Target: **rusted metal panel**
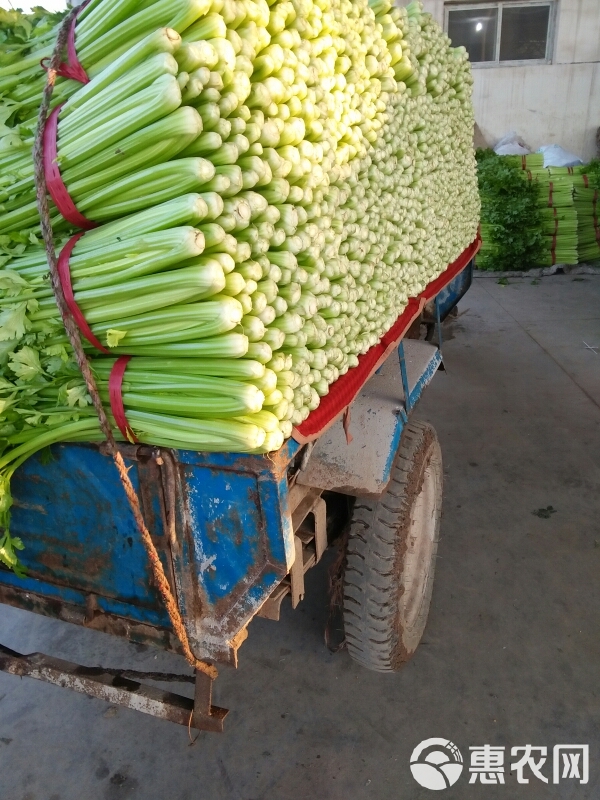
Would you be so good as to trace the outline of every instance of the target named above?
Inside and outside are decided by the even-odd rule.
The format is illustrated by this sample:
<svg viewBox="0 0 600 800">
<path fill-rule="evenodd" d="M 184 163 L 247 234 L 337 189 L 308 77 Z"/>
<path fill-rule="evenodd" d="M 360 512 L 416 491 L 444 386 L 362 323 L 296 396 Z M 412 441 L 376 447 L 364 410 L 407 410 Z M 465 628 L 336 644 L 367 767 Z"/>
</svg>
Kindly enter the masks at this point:
<svg viewBox="0 0 600 800">
<path fill-rule="evenodd" d="M 90 616 L 89 605 L 84 602 L 90 597 L 79 596 L 79 603 L 70 603 L 63 600 L 58 592 L 52 597 L 24 590 L 21 586 L 17 587 L 0 584 L 0 603 L 47 616 L 66 622 L 81 625 L 100 632 L 125 638 L 136 644 L 150 645 L 175 653 L 181 653 L 181 645 L 171 630 L 137 622 L 127 617 L 111 615 L 97 610 Z M 5 579 L 10 576 L 2 575 Z"/>
</svg>

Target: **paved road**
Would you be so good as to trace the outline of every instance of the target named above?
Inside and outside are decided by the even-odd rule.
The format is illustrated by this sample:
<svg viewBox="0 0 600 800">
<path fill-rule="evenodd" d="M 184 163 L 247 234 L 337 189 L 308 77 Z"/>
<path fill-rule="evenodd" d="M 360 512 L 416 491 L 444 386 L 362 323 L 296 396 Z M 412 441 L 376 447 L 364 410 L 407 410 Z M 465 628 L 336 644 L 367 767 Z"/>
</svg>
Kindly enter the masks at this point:
<svg viewBox="0 0 600 800">
<path fill-rule="evenodd" d="M 0 800 L 250 800 L 422 800 L 436 795 L 418 786 L 407 767 L 411 751 L 422 739 L 445 736 L 458 744 L 468 765 L 458 783 L 438 796 L 451 800 L 482 798 L 583 800 L 600 797 L 599 675 L 600 603 L 600 355 L 583 344 L 600 345 L 600 277 L 562 277 L 498 285 L 493 279 L 479 279 L 463 303 L 444 349 L 448 372 L 438 374 L 416 413 L 435 424 L 442 442 L 446 477 L 443 529 L 430 622 L 415 658 L 401 673 L 387 676 L 367 672 L 354 664 L 345 652 L 332 656 L 322 644 L 327 602 L 325 563 L 308 576 L 308 598 L 294 613 L 287 607 L 280 623 L 257 619 L 251 624 L 237 673 L 223 669 L 214 701 L 231 709 L 225 736 L 202 734 L 192 746 L 184 729 L 41 683 L 0 674 Z M 0 620 L 0 641 L 23 652 L 39 650 L 86 663 L 159 670 L 181 670 L 181 660 L 58 622 L 3 608 Z M 510 773 L 510 747 L 528 744 L 549 747 L 581 743 L 590 744 L 590 782 L 583 786 L 574 777 L 548 786 L 532 776 L 529 785 L 519 785 Z M 506 747 L 506 786 L 491 787 L 468 783 L 469 746 Z M 543 519 L 531 512 L 550 506 L 557 511 Z M 551 776 L 550 759 L 541 770 Z"/>
</svg>

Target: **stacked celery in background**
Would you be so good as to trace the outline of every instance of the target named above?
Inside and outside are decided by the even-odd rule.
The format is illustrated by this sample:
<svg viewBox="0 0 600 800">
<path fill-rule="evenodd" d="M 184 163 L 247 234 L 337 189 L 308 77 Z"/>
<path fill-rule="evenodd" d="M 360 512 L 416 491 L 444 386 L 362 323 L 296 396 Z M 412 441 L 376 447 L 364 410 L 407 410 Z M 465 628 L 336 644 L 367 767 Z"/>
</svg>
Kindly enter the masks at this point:
<svg viewBox="0 0 600 800">
<path fill-rule="evenodd" d="M 541 214 L 545 246 L 545 253 L 540 265 L 549 266 L 559 263 L 574 264 L 578 263 L 577 213 L 575 208 L 573 192 L 574 186 L 574 176 L 569 174 L 567 168 L 550 168 L 530 173 L 538 188 L 538 202 Z"/>
<path fill-rule="evenodd" d="M 455 49 L 419 3 L 393 9 L 389 0 L 277 0 L 92 0 L 78 16 L 76 47 L 90 84 L 59 78 L 52 104 L 63 103 L 58 125 L 58 160 L 63 180 L 80 213 L 100 224 L 77 242 L 70 261 L 75 298 L 95 336 L 113 353 L 132 355 L 122 385 L 127 419 L 141 442 L 209 451 L 264 452 L 278 448 L 346 371 L 389 330 L 411 296 L 418 295 L 476 236 L 479 208 L 472 143 L 471 73 L 464 48 Z M 31 152 L 38 106 L 45 79 L 38 62 L 52 52 L 55 19 L 39 14 L 32 22 L 16 14 L 2 23 L 10 46 L 0 58 L 0 83 L 2 115 L 0 177 L 1 306 L 0 311 L 2 521 L 8 523 L 10 475 L 31 453 L 52 442 L 99 440 L 99 426 L 71 353 L 51 291 L 39 232 Z M 113 359 L 84 342 L 105 401 Z M 75 231 L 53 208 L 53 224 L 59 250 Z M 0 543 L 0 558 L 12 565 L 15 559 L 8 533 Z"/>
<path fill-rule="evenodd" d="M 544 155 L 536 153 L 529 155 L 524 158 L 512 156 L 504 157 L 508 163 L 521 170 L 521 177 L 533 183 L 537 191 L 537 203 L 539 210 L 544 246 L 544 251 L 537 265 L 542 266 L 551 266 L 558 263 L 571 264 L 578 264 L 577 243 L 577 216 L 573 194 L 575 178 L 573 169 L 552 167 L 544 168 Z"/>
<path fill-rule="evenodd" d="M 574 201 L 578 219 L 578 254 L 580 262 L 600 260 L 600 160 L 595 160 L 579 169 L 582 174 L 578 174 L 574 188 Z"/>
<path fill-rule="evenodd" d="M 578 257 L 580 262 L 600 261 L 600 205 L 598 189 L 582 186 L 575 188 L 574 199 L 578 222 L 577 235 Z"/>
<path fill-rule="evenodd" d="M 502 270 L 526 270 L 532 267 L 560 264 L 574 265 L 578 263 L 600 259 L 600 227 L 599 223 L 600 173 L 598 162 L 576 167 L 543 167 L 543 154 L 533 154 L 525 156 L 497 156 L 491 151 L 478 151 L 479 184 L 482 201 L 482 231 L 483 245 L 477 260 L 478 266 L 483 269 Z"/>
</svg>

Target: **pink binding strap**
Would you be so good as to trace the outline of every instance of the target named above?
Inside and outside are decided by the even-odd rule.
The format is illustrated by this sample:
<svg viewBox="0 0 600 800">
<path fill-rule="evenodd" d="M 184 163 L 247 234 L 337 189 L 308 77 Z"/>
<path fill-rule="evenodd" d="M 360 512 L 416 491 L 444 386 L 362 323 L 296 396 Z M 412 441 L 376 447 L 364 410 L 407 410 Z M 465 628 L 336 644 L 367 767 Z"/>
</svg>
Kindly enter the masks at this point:
<svg viewBox="0 0 600 800">
<path fill-rule="evenodd" d="M 75 80 L 86 85 L 90 80 L 78 57 L 75 44 L 75 33 L 77 18 L 85 6 L 91 1 L 87 0 L 79 6 L 79 8 L 70 25 L 67 43 L 67 62 L 62 62 L 56 71 L 57 75 Z M 39 62 L 44 70 L 48 71 L 49 67 L 50 58 L 46 57 Z"/>
<path fill-rule="evenodd" d="M 112 414 L 119 429 L 125 440 L 134 443 L 138 443 L 139 439 L 137 438 L 127 420 L 124 408 L 122 393 L 122 383 L 125 371 L 131 356 L 121 356 L 115 362 L 111 371 L 109 379 L 109 395 Z"/>
<path fill-rule="evenodd" d="M 62 104 L 53 109 L 46 122 L 43 139 L 43 162 L 48 191 L 58 210 L 65 219 L 80 228 L 87 230 L 97 227 L 96 223 L 88 219 L 78 211 L 62 179 L 57 160 L 58 156 L 57 150 L 58 119 Z"/>
<path fill-rule="evenodd" d="M 103 353 L 110 354 L 110 350 L 104 347 L 91 330 L 84 316 L 76 302 L 72 286 L 69 260 L 77 241 L 85 234 L 82 231 L 71 238 L 62 249 L 59 255 L 57 264 L 58 272 L 66 303 L 71 313 L 81 332 L 91 344 Z"/>
</svg>

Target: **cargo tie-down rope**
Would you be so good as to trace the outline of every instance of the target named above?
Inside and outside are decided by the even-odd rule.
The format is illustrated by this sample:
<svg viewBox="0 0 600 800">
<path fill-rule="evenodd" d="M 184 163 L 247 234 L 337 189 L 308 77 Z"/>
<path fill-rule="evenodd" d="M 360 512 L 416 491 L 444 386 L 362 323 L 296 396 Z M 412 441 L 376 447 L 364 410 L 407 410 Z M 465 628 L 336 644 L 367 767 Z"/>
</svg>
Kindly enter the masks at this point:
<svg viewBox="0 0 600 800">
<path fill-rule="evenodd" d="M 53 231 L 49 212 L 47 179 L 44 167 L 44 135 L 56 76 L 61 73 L 61 59 L 80 8 L 75 6 L 66 16 L 60 28 L 53 54 L 47 67 L 47 78 L 39 111 L 34 150 L 34 160 L 37 203 L 53 291 L 60 314 L 79 367 L 98 417 L 101 429 L 106 439 L 107 449 L 113 459 L 147 553 L 155 582 L 164 602 L 173 628 L 181 643 L 184 655 L 191 666 L 213 679 L 217 677 L 216 667 L 196 659 L 192 652 L 179 608 L 168 581 L 160 558 L 144 520 L 139 499 L 128 475 L 128 471 L 116 442 L 89 363 L 83 349 L 79 328 L 66 301 L 55 251 Z"/>
</svg>

